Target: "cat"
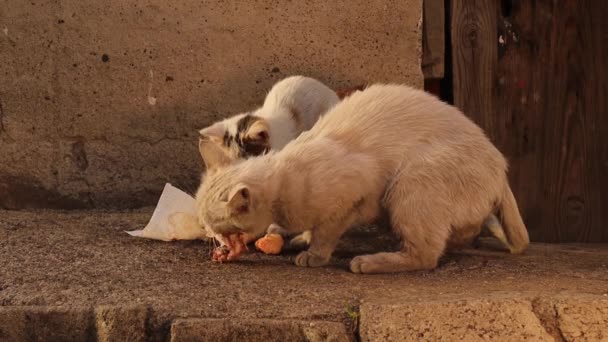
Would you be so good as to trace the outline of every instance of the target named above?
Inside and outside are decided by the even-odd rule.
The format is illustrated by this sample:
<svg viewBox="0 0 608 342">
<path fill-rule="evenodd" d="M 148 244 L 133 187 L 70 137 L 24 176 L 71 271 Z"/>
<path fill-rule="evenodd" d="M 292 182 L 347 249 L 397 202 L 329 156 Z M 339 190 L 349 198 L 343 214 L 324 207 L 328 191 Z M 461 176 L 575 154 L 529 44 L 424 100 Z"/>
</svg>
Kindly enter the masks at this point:
<svg viewBox="0 0 608 342">
<path fill-rule="evenodd" d="M 309 77 L 299 76 L 291 76 L 281 80 L 274 85 L 268 93 L 262 106 L 252 112 L 239 114 L 213 124 L 199 131 L 201 137 L 205 137 L 219 146 L 224 152 L 226 161 L 234 161 L 260 155 L 272 150 L 279 150 L 303 132 L 309 129 L 317 122 L 318 118 L 338 103 L 341 97 L 345 97 L 362 88 L 361 86 L 334 91 L 318 80 Z M 291 239 L 289 245 L 296 249 L 304 249 L 310 241 L 310 232 L 305 232 Z M 283 229 L 275 224 L 273 232 L 279 233 L 285 237 L 289 234 Z M 253 240 L 261 235 L 247 237 L 248 241 Z"/>
<path fill-rule="evenodd" d="M 295 260 L 296 265 L 314 267 L 328 264 L 338 240 L 346 230 L 353 226 L 374 221 L 383 209 L 388 213 L 392 228 L 401 238 L 402 246 L 399 251 L 356 256 L 350 262 L 351 271 L 357 273 L 381 273 L 433 269 L 449 244 L 453 242 L 472 241 L 480 232 L 483 221 L 495 213 L 500 216 L 506 237 L 514 253 L 522 253 L 529 243 L 529 237 L 507 179 L 507 162 L 481 129 L 457 109 L 422 91 L 404 85 L 380 84 L 371 86 L 346 98 L 322 117 L 312 129 L 304 133 L 279 151 L 233 163 L 227 163 L 217 156 L 222 154 L 221 149 L 205 140 L 201 142 L 205 160 L 209 160 L 209 174 L 198 190 L 196 210 L 200 220 L 218 234 L 257 233 L 274 222 L 292 232 L 311 231 L 312 237 L 308 250 L 299 253 Z"/>
<path fill-rule="evenodd" d="M 302 132 L 310 129 L 317 121 L 320 116 L 326 112 L 340 101 L 337 93 L 316 79 L 302 76 L 290 76 L 276 83 L 268 93 L 262 106 L 251 112 L 238 114 L 213 124 L 199 131 L 201 136 L 205 136 L 221 146 L 232 160 L 260 155 L 270 150 L 279 150 L 296 137 Z"/>
<path fill-rule="evenodd" d="M 362 84 L 364 85 L 360 85 L 349 87 L 337 89 L 336 92 L 340 100 L 342 100 L 347 97 L 359 91 L 365 90 L 366 86 L 366 85 Z"/>
</svg>

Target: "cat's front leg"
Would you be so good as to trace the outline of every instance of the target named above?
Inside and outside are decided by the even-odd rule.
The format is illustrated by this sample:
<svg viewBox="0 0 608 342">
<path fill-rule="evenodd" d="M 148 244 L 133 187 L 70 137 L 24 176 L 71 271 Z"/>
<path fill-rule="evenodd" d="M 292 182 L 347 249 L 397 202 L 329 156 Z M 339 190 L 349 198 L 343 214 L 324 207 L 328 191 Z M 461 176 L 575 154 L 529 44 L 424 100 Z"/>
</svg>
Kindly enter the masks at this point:
<svg viewBox="0 0 608 342">
<path fill-rule="evenodd" d="M 310 244 L 312 235 L 312 233 L 309 229 L 308 231 L 305 231 L 294 237 L 289 241 L 289 247 L 296 250 L 303 250 L 307 248 Z"/>
<path fill-rule="evenodd" d="M 329 261 L 333 252 L 333 247 L 328 246 L 328 244 L 318 244 L 312 243 L 307 251 L 302 251 L 296 256 L 295 263 L 297 266 L 306 267 L 318 267 L 326 265 Z M 313 232 L 312 237 L 314 242 L 315 237 Z"/>
<path fill-rule="evenodd" d="M 312 233 L 311 235 L 311 231 L 305 231 L 297 235 L 289 240 L 289 248 L 297 250 L 303 250 L 307 248 L 310 244 Z M 288 240 L 293 235 L 284 228 L 275 223 L 273 223 L 268 227 L 267 232 L 269 234 L 277 234 L 282 235 L 283 239 Z"/>
<path fill-rule="evenodd" d="M 267 234 L 276 234 L 280 235 L 285 239 L 287 239 L 289 235 L 289 233 L 286 229 L 275 223 L 271 223 L 267 229 Z"/>
<path fill-rule="evenodd" d="M 295 263 L 297 266 L 308 267 L 317 267 L 326 265 L 330 260 L 332 254 L 341 236 L 350 226 L 346 221 L 338 224 L 323 224 L 309 231 L 311 239 L 310 242 L 310 246 L 307 251 L 300 252 L 295 259 Z"/>
</svg>

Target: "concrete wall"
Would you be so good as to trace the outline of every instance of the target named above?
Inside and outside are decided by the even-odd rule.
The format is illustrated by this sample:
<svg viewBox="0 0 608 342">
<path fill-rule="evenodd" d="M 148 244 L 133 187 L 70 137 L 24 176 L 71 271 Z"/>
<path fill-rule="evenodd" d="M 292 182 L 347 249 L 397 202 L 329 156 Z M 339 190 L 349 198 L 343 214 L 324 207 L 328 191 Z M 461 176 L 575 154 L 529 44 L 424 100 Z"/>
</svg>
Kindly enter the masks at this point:
<svg viewBox="0 0 608 342">
<path fill-rule="evenodd" d="M 133 207 L 154 204 L 166 181 L 193 192 L 197 184 L 201 167 L 196 147 L 198 129 L 218 119 L 260 105 L 266 91 L 280 78 L 294 74 L 303 74 L 318 78 L 333 87 L 350 86 L 366 82 L 395 81 L 421 86 L 422 78 L 419 65 L 421 0 L 387 0 L 235 1 L 87 0 L 43 1 L 2 0 L 0 6 L 0 208 L 47 207 Z"/>
</svg>

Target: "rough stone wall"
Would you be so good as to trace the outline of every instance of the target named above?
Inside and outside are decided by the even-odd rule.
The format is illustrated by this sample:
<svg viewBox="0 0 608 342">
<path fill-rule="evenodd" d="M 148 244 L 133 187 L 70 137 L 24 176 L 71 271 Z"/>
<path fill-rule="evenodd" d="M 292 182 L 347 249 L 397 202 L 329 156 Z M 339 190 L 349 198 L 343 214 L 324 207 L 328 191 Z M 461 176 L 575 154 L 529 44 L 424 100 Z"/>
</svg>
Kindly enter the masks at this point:
<svg viewBox="0 0 608 342">
<path fill-rule="evenodd" d="M 51 207 L 69 208 L 86 207 L 110 207 L 123 208 L 154 204 L 166 181 L 190 191 L 195 190 L 201 169 L 197 147 L 197 130 L 218 119 L 259 105 L 272 84 L 283 77 L 295 74 L 312 76 L 336 88 L 368 82 L 399 82 L 422 86 L 420 66 L 420 36 L 421 0 L 254 1 L 68 0 L 2 0 L 0 6 L 0 208 Z"/>
</svg>

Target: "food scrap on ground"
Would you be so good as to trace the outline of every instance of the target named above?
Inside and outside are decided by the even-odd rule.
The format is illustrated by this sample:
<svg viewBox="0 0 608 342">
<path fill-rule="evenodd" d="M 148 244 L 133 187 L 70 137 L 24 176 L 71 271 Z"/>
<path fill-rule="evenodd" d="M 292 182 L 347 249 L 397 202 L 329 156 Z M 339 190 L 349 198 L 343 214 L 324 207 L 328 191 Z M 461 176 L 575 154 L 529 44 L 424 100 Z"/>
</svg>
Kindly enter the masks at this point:
<svg viewBox="0 0 608 342">
<path fill-rule="evenodd" d="M 243 254 L 248 251 L 246 239 L 248 239 L 246 235 L 242 233 L 235 233 L 237 234 L 224 235 L 223 237 L 227 246 L 220 246 L 215 248 L 212 253 L 212 260 L 216 262 L 220 262 L 236 260 Z"/>
<path fill-rule="evenodd" d="M 212 252 L 211 255 L 213 261 L 222 263 L 223 262 L 237 260 L 240 256 L 248 251 L 247 244 L 256 239 L 254 237 L 243 233 L 236 233 L 222 236 L 226 244 L 215 248 Z M 279 234 L 273 233 L 269 233 L 255 242 L 256 249 L 266 254 L 280 254 L 284 245 L 284 238 Z"/>
<path fill-rule="evenodd" d="M 284 243 L 283 237 L 280 234 L 270 233 L 256 241 L 255 245 L 257 249 L 266 254 L 275 254 L 275 255 L 280 253 L 283 247 Z"/>
</svg>

